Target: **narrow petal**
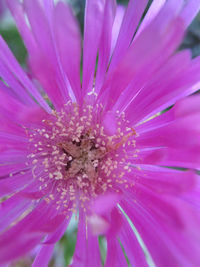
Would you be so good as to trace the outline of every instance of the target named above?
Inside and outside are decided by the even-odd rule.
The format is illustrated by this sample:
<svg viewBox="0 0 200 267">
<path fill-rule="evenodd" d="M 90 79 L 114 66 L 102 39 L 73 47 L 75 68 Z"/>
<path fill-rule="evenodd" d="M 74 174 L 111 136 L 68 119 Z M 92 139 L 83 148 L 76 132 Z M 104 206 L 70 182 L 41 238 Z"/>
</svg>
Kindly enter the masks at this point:
<svg viewBox="0 0 200 267">
<path fill-rule="evenodd" d="M 28 208 L 32 206 L 31 201 L 27 199 L 23 199 L 23 198 L 18 195 L 20 194 L 16 194 L 4 201 L 0 204 L 0 230 L 1 232 L 6 228 L 21 215 L 26 211 L 28 211 Z"/>
<path fill-rule="evenodd" d="M 44 267 L 48 267 L 48 264 L 52 256 L 55 244 L 51 244 L 53 245 L 43 245 L 39 251 L 32 265 L 32 267 L 39 267 L 43 266 Z"/>
<path fill-rule="evenodd" d="M 22 3 L 15 1 L 14 6 L 11 0 L 7 0 L 10 9 L 15 19 L 20 32 L 23 37 L 26 46 L 29 53 L 29 64 L 34 75 L 40 82 L 54 105 L 55 107 L 59 108 L 70 99 L 69 98 L 68 90 L 70 87 L 69 82 L 65 73 L 64 72 L 63 67 L 60 61 L 59 53 L 54 34 L 53 25 L 54 25 L 53 16 L 54 7 L 49 0 L 49 3 L 44 2 L 43 4 L 38 1 L 26 1 L 26 0 Z M 27 28 L 27 24 L 26 20 L 28 20 L 29 25 Z"/>
<path fill-rule="evenodd" d="M 147 25 L 149 25 L 152 20 L 154 19 L 161 9 L 166 2 L 166 0 L 154 0 L 151 5 L 140 26 L 136 34 L 136 39 L 137 37 Z"/>
<path fill-rule="evenodd" d="M 51 100 L 54 105 L 59 108 L 65 103 L 69 100 L 68 92 L 67 87 L 66 80 L 63 75 L 63 70 L 61 65 L 60 60 L 57 54 L 55 39 L 52 33 L 52 28 L 50 23 L 45 13 L 45 7 L 41 5 L 38 0 L 30 1 L 24 0 L 24 9 L 27 15 L 32 31 L 32 32 L 37 44 L 37 51 L 29 51 L 29 63 L 35 76 L 40 81 Z"/>
<path fill-rule="evenodd" d="M 196 91 L 200 87 L 196 86 L 199 81 L 200 58 L 190 61 L 183 57 L 178 59 L 178 54 L 177 57 L 172 58 L 172 60 L 166 64 L 165 68 L 161 69 L 159 73 L 157 73 L 152 81 L 150 79 L 148 84 L 139 92 L 133 100 L 127 107 L 127 115 L 132 123 L 137 123 L 141 120 L 150 117 L 158 112 L 163 110 L 173 104 L 180 99 Z M 171 75 L 173 68 L 176 73 L 176 76 Z M 131 115 L 136 114 L 137 118 Z M 183 64 L 184 65 L 177 64 L 178 62 Z M 175 68 L 180 71 L 176 72 Z M 165 82 L 166 77 L 169 79 Z M 175 63 L 173 65 L 170 63 Z M 169 69 L 171 65 L 171 70 Z M 144 93 L 145 95 L 145 100 L 144 97 Z M 135 107 L 137 110 L 136 112 Z M 181 55 L 184 56 L 184 54 Z"/>
<path fill-rule="evenodd" d="M 116 0 L 108 0 L 110 1 L 106 1 L 105 6 L 104 16 L 103 25 L 103 29 L 102 33 L 99 47 L 98 64 L 96 77 L 95 84 L 95 91 L 98 93 L 100 89 L 103 84 L 108 66 L 110 57 L 111 50 L 111 46 L 112 30 L 116 9 Z"/>
<path fill-rule="evenodd" d="M 20 96 L 20 92 L 22 92 L 22 96 L 25 92 L 28 96 L 28 91 L 45 110 L 49 112 L 50 110 L 49 106 L 48 105 L 30 80 L 14 57 L 7 46 L 4 40 L 0 36 L 0 58 L 1 58 L 0 62 L 2 62 L 10 72 L 11 77 L 14 82 L 14 75 L 16 78 L 16 85 L 19 80 L 21 82 L 26 89 L 23 93 L 21 89 L 19 93 L 16 91 L 17 96 L 19 94 Z M 6 78 L 5 82 L 7 80 L 8 76 L 3 75 L 5 80 Z M 15 90 L 15 86 L 11 89 Z M 7 83 L 9 84 L 9 79 Z M 0 71 L 1 73 L 1 68 Z"/>
<path fill-rule="evenodd" d="M 23 188 L 29 184 L 33 181 L 32 172 L 24 172 L 22 171 L 13 175 L 11 171 L 10 173 L 10 169 L 8 166 L 8 172 L 7 174 L 9 178 L 0 179 L 0 197 L 1 197 L 12 194 Z"/>
<path fill-rule="evenodd" d="M 109 69 L 110 70 L 112 70 L 123 57 L 125 54 L 128 48 L 131 43 L 133 37 L 138 25 L 146 6 L 148 2 L 147 0 L 130 0 L 128 6 L 124 15 L 123 21 L 121 25 L 121 28 L 119 33 L 118 38 L 112 57 L 111 63 Z"/>
<path fill-rule="evenodd" d="M 198 13 L 200 9 L 200 1 L 198 0 L 186 0 L 183 9 L 180 14 L 183 19 L 184 19 L 185 25 L 187 28 L 189 25 Z"/>
<path fill-rule="evenodd" d="M 142 267 L 146 267 L 148 266 L 146 258 L 146 255 L 145 255 L 143 250 L 136 237 L 127 220 L 128 219 L 123 218 L 123 226 L 119 234 L 119 238 L 124 248 L 126 254 L 130 262 L 131 266 Z"/>
<path fill-rule="evenodd" d="M 156 266 L 160 267 L 164 265 L 173 266 L 180 265 L 186 267 L 191 265 L 198 266 L 199 264 L 199 239 L 198 222 L 195 217 L 195 213 L 183 202 L 180 202 L 174 199 L 167 203 L 160 205 L 161 198 L 155 209 L 153 210 L 155 203 L 153 205 L 149 203 L 144 205 L 139 201 L 132 204 L 127 202 L 122 204 L 125 211 L 131 219 L 138 231 L 152 256 Z M 174 212 L 169 208 L 169 204 L 174 208 Z M 141 199 L 143 203 L 142 197 Z"/>
<path fill-rule="evenodd" d="M 23 218 L 16 224 L 0 235 L 0 246 L 1 252 L 0 257 L 0 261 L 4 263 L 5 262 L 13 260 L 23 255 L 29 251 L 39 243 L 42 239 L 46 233 L 50 233 L 55 231 L 63 221 L 63 216 L 57 216 L 54 208 L 48 206 L 45 201 L 41 201 L 30 213 Z M 14 238 L 15 242 L 9 242 Z"/>
<path fill-rule="evenodd" d="M 125 56 L 116 69 L 112 74 L 110 74 L 101 91 L 99 99 L 102 93 L 104 100 L 107 96 L 106 107 L 107 109 L 111 109 L 120 95 L 129 84 L 133 80 L 141 81 L 142 76 L 142 82 L 148 81 L 148 79 L 152 76 L 156 69 L 163 65 L 169 57 L 174 51 L 180 43 L 183 36 L 183 24 L 181 20 L 176 18 L 176 9 L 172 11 L 166 7 L 159 14 L 152 22 L 142 33 L 135 41 L 128 50 Z M 163 21 L 163 17 L 165 18 Z M 162 53 L 162 57 L 160 56 Z"/>
<path fill-rule="evenodd" d="M 81 35 L 79 27 L 78 22 L 74 16 L 69 6 L 61 2 L 59 2 L 56 6 L 54 10 L 54 17 L 53 24 L 55 35 L 56 42 L 58 47 L 58 50 L 63 69 L 66 73 L 73 91 L 76 97 L 76 99 L 80 101 L 80 72 L 81 50 Z"/>
<path fill-rule="evenodd" d="M 112 55 L 117 42 L 117 41 L 121 27 L 121 26 L 125 12 L 126 9 L 124 5 L 117 5 L 116 14 L 115 16 L 113 25 L 112 29 L 112 33 L 111 48 L 111 52 L 110 56 Z"/>
<path fill-rule="evenodd" d="M 89 225 L 88 226 L 86 231 L 86 226 L 85 222 L 86 218 L 85 219 L 85 214 L 82 213 L 84 212 L 80 210 L 79 213 L 79 220 L 78 229 L 77 240 L 76 244 L 75 253 L 73 257 L 73 261 L 71 267 L 77 267 L 75 266 L 86 267 L 91 267 L 95 266 L 99 267 L 101 266 L 100 253 L 98 241 L 98 237 L 97 236 L 93 236 Z"/>
<path fill-rule="evenodd" d="M 92 0 L 88 0 L 86 1 L 84 30 L 83 53 L 83 83 L 82 81 L 83 94 L 92 90 L 95 70 L 96 61 L 97 53 L 99 46 L 101 35 L 103 23 L 104 15 L 104 11 L 105 1 L 103 0 L 98 0 L 94 1 Z"/>
<path fill-rule="evenodd" d="M 116 239 L 107 239 L 107 254 L 106 258 L 105 267 L 116 266 L 114 267 L 119 267 L 124 266 L 122 267 L 128 266 L 128 264 L 126 260 L 121 246 L 120 245 L 118 240 Z"/>
</svg>

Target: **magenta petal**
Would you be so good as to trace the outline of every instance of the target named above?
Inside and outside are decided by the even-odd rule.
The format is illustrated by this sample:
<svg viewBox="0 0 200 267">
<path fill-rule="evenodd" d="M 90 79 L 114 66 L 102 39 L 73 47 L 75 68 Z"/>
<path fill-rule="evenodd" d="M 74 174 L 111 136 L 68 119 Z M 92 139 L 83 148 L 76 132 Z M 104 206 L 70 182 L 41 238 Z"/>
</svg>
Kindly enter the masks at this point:
<svg viewBox="0 0 200 267">
<path fill-rule="evenodd" d="M 81 49 L 81 35 L 78 23 L 71 10 L 70 7 L 61 2 L 59 2 L 56 6 L 54 10 L 54 19 L 53 23 L 55 35 L 56 43 L 57 41 L 58 50 L 63 69 L 66 73 L 69 80 L 70 84 L 77 99 L 80 101 L 80 71 Z"/>
<path fill-rule="evenodd" d="M 184 53 L 178 54 L 166 63 L 165 67 L 157 73 L 152 80 L 150 79 L 148 84 L 139 92 L 127 108 L 126 112 L 132 123 L 136 123 L 159 112 L 173 104 L 178 100 L 196 91 L 198 87 L 200 63 L 199 58 L 191 61 L 189 59 L 188 52 L 182 52 Z M 134 118 L 133 114 L 137 114 Z M 154 89 L 159 87 L 159 90 Z M 144 95 L 146 96 L 144 101 Z M 168 78 L 166 81 L 166 76 Z"/>
<path fill-rule="evenodd" d="M 68 91 L 67 89 L 68 85 L 63 72 L 61 64 L 57 55 L 55 41 L 52 35 L 52 31 L 51 22 L 48 21 L 52 19 L 52 14 L 49 15 L 47 20 L 45 12 L 51 13 L 51 9 L 46 8 L 42 7 L 38 1 L 27 1 L 25 0 L 23 6 L 18 2 L 20 1 L 15 1 L 14 5 L 8 0 L 8 4 L 11 11 L 14 15 L 20 31 L 25 40 L 25 44 L 29 53 L 29 62 L 32 70 L 35 76 L 40 82 L 44 88 L 54 104 L 58 108 L 68 100 Z M 30 28 L 31 29 L 27 28 L 26 19 L 29 21 Z M 37 19 L 34 17 L 37 16 Z"/>
<path fill-rule="evenodd" d="M 200 101 L 200 97 L 199 95 L 195 95 L 184 99 L 176 103 L 174 108 L 175 116 L 179 118 L 180 117 L 190 116 L 196 114 L 200 114 L 200 104 L 199 106 Z"/>
<path fill-rule="evenodd" d="M 92 205 L 91 209 L 94 213 L 102 215 L 108 213 L 106 212 L 110 212 L 116 205 L 120 200 L 120 195 L 118 194 L 111 193 L 100 197 L 96 199 Z"/>
<path fill-rule="evenodd" d="M 193 190 L 196 186 L 197 182 L 197 178 L 195 172 L 191 171 L 180 171 L 172 169 L 163 168 L 159 167 L 151 166 L 139 165 L 142 166 L 142 172 L 137 170 L 133 169 L 131 176 L 135 175 L 137 183 L 141 184 L 150 189 L 156 192 L 164 194 L 180 195 L 185 192 L 187 192 Z"/>
<path fill-rule="evenodd" d="M 74 267 L 78 267 L 76 266 L 85 267 L 91 267 L 95 266 L 99 267 L 101 266 L 100 253 L 98 241 L 98 237 L 92 235 L 89 225 L 88 224 L 87 233 L 87 238 L 86 235 L 86 226 L 85 222 L 86 218 L 85 215 L 82 210 L 79 210 L 79 220 L 77 238 L 76 246 L 75 251 L 73 258 L 72 264 L 69 266 Z"/>
<path fill-rule="evenodd" d="M 112 57 L 111 63 L 109 69 L 112 70 L 114 69 L 118 62 L 122 59 L 131 43 L 133 37 L 138 25 L 146 6 L 148 2 L 147 0 L 130 0 L 127 8 L 125 12 L 121 26 L 116 44 Z"/>
<path fill-rule="evenodd" d="M 85 92 L 88 92 L 92 90 L 94 76 L 96 61 L 97 53 L 99 46 L 101 35 L 103 23 L 104 13 L 104 9 L 105 1 L 101 0 L 97 0 L 95 1 L 91 0 L 87 0 L 86 2 L 85 15 L 84 37 L 83 46 L 83 80 L 82 84 L 83 90 L 83 95 L 85 95 Z"/>
<path fill-rule="evenodd" d="M 200 1 L 198 0 L 187 0 L 184 4 L 183 11 L 182 9 L 180 16 L 181 14 L 181 16 L 184 20 L 186 26 L 188 26 L 192 21 L 198 13 L 200 9 Z"/>
<path fill-rule="evenodd" d="M 2 231 L 7 227 L 21 215 L 26 211 L 32 206 L 32 204 L 30 200 L 24 199 L 19 196 L 19 194 L 15 194 L 15 195 L 4 201 L 0 204 L 0 231 Z"/>
<path fill-rule="evenodd" d="M 79 219 L 78 228 L 76 245 L 75 250 L 73 257 L 72 265 L 69 267 L 77 267 L 75 266 L 85 267 L 86 260 L 87 256 L 86 236 L 86 231 L 85 216 L 82 210 L 80 210 L 79 213 Z"/>
<path fill-rule="evenodd" d="M 45 203 L 41 201 L 33 210 L 20 221 L 9 229 L 0 235 L 0 247 L 1 251 L 0 258 L 0 262 L 4 262 L 12 260 L 19 257 L 23 255 L 29 251 L 40 242 L 46 233 L 55 231 L 63 221 L 63 216 L 56 216 L 55 211 L 51 206 L 51 208 Z M 10 242 L 14 237 L 15 242 Z"/>
<path fill-rule="evenodd" d="M 179 44 L 183 36 L 183 23 L 178 19 L 172 17 L 176 15 L 176 10 L 173 11 L 173 14 L 170 9 L 165 8 L 159 15 L 142 33 L 133 43 L 128 50 L 126 54 L 115 70 L 110 74 L 101 91 L 102 94 L 106 94 L 107 98 L 107 104 L 106 102 L 107 109 L 111 109 L 120 95 L 133 80 L 144 83 L 149 79 L 156 70 L 166 62 L 169 57 L 174 51 Z M 165 15 L 165 20 L 163 20 L 163 15 Z M 173 27 L 170 26 L 173 24 Z M 160 56 L 162 53 L 162 57 Z"/>
<path fill-rule="evenodd" d="M 48 264 L 52 256 L 55 244 L 54 246 L 54 244 L 52 245 L 42 245 L 42 246 L 37 255 L 31 267 L 48 267 Z"/>
<path fill-rule="evenodd" d="M 113 25 L 112 32 L 111 49 L 111 55 L 112 55 L 117 42 L 118 37 L 121 27 L 121 26 L 125 12 L 126 9 L 125 6 L 121 5 L 117 5 L 116 13 Z"/>
<path fill-rule="evenodd" d="M 104 118 L 103 125 L 105 129 L 106 133 L 107 133 L 111 135 L 115 134 L 117 130 L 116 115 L 109 111 L 105 114 Z"/>
<path fill-rule="evenodd" d="M 146 267 L 148 266 L 145 253 L 144 253 L 143 249 L 139 243 L 138 239 L 136 238 L 135 234 L 131 228 L 131 227 L 128 222 L 127 219 L 123 218 L 123 226 L 119 234 L 119 238 L 123 246 L 127 256 L 130 262 L 131 266 L 142 267 Z"/>
<path fill-rule="evenodd" d="M 151 24 L 150 23 L 156 16 L 166 2 L 166 0 L 154 0 L 151 5 L 140 26 L 136 34 L 136 39 L 137 37 L 147 25 Z"/>
<path fill-rule="evenodd" d="M 179 225 L 175 228 L 166 221 L 160 224 L 160 221 L 154 212 L 149 212 L 141 208 L 138 204 L 131 207 L 127 202 L 123 206 L 125 211 L 134 223 L 142 238 L 151 254 L 156 265 L 157 266 L 161 267 L 166 264 L 169 266 L 175 266 L 179 264 L 184 267 L 191 266 L 199 266 L 199 249 L 198 240 L 199 236 L 196 218 L 194 219 L 193 215 L 186 209 L 184 202 L 182 202 L 183 207 L 179 206 L 179 210 L 183 215 L 185 211 L 186 213 L 183 219 Z M 192 230 L 190 224 L 193 220 L 195 221 L 194 225 L 196 224 Z M 196 233 L 197 237 L 195 238 L 190 236 Z M 187 229 L 187 223 L 189 227 Z M 192 233 L 189 231 L 194 231 Z"/>
<path fill-rule="evenodd" d="M 95 91 L 98 93 L 103 84 L 110 59 L 111 49 L 112 30 L 116 9 L 116 0 L 110 0 L 105 2 L 105 7 L 103 23 L 103 28 L 101 37 L 100 41 L 98 59 L 98 66 L 96 75 L 95 86 Z"/>
<path fill-rule="evenodd" d="M 60 240 L 63 235 L 65 232 L 67 228 L 67 226 L 69 223 L 71 216 L 69 219 L 65 220 L 64 221 L 58 228 L 54 233 L 48 235 L 45 241 L 44 240 L 44 244 L 50 245 L 55 243 Z"/>
<path fill-rule="evenodd" d="M 24 172 L 26 173 L 22 174 L 19 173 L 10 177 L 9 176 L 9 172 L 8 175 L 9 178 L 1 179 L 0 180 L 0 197 L 1 197 L 12 194 L 25 187 L 33 181 L 32 173 L 30 172 L 28 173 Z"/>
<path fill-rule="evenodd" d="M 39 92 L 31 82 L 18 63 L 8 48 L 1 36 L 0 38 L 0 44 L 1 48 L 0 52 L 1 56 L 1 59 L 3 62 L 7 67 L 7 69 L 14 73 L 16 77 L 24 86 L 26 88 L 24 92 L 22 92 L 22 89 L 20 90 L 22 93 L 22 95 L 25 94 L 27 95 L 26 98 L 27 99 L 28 93 L 26 92 L 30 92 L 32 95 L 39 103 L 43 108 L 49 112 L 50 110 L 49 106 L 48 105 L 43 98 L 39 93 Z M 20 93 L 16 92 L 16 93 L 20 95 Z M 12 89 L 14 90 L 14 86 Z M 30 99 L 29 103 L 31 101 Z M 9 80 L 8 83 L 9 85 Z"/>
<path fill-rule="evenodd" d="M 125 258 L 125 256 L 118 240 L 117 239 L 113 240 L 111 237 L 111 239 L 107 239 L 107 254 L 106 258 L 105 267 L 115 266 L 116 267 L 122 267 L 128 266 L 128 264 Z"/>
</svg>

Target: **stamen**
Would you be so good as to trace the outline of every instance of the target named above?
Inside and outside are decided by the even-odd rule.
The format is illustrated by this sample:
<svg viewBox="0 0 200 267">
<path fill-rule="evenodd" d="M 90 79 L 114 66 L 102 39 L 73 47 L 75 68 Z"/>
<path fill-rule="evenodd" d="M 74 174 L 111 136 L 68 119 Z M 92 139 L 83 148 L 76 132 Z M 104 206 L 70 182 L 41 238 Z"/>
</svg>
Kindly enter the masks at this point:
<svg viewBox="0 0 200 267">
<path fill-rule="evenodd" d="M 68 102 L 60 112 L 54 111 L 43 120 L 40 128 L 27 130 L 29 137 L 31 153 L 28 155 L 26 164 L 32 168 L 33 177 L 40 182 L 39 190 L 44 190 L 48 187 L 52 187 L 48 197 L 46 197 L 48 203 L 57 199 L 57 209 L 61 209 L 65 210 L 67 208 L 76 212 L 76 203 L 81 202 L 81 206 L 86 207 L 85 203 L 93 198 L 110 190 L 119 192 L 119 185 L 129 186 L 128 181 L 124 178 L 130 171 L 131 165 L 127 160 L 130 156 L 127 151 L 128 147 L 135 148 L 135 141 L 136 133 L 134 129 L 130 128 L 124 114 L 120 115 L 116 111 L 116 115 L 117 128 L 115 133 L 111 135 L 107 134 L 104 128 L 101 115 L 103 112 L 103 106 L 98 104 L 96 106 L 86 105 L 80 109 L 78 105 L 70 102 Z M 73 209 L 69 204 L 65 204 L 71 201 L 74 202 Z M 136 153 L 131 156 L 136 157 Z"/>
</svg>

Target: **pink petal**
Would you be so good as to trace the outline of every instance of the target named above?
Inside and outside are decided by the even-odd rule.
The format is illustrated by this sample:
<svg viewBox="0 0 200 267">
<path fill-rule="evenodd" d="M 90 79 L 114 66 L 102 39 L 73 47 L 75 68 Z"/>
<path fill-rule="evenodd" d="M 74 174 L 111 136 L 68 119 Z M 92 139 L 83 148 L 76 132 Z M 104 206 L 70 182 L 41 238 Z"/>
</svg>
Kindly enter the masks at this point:
<svg viewBox="0 0 200 267">
<path fill-rule="evenodd" d="M 167 203 L 161 208 L 158 201 L 156 207 L 150 203 L 144 208 L 143 204 L 139 201 L 132 205 L 124 202 L 123 207 L 125 211 L 134 223 L 134 224 L 146 245 L 154 260 L 156 265 L 160 267 L 164 265 L 171 266 L 181 265 L 186 267 L 191 265 L 198 266 L 199 264 L 199 239 L 198 222 L 195 217 L 193 211 L 189 209 L 187 205 L 183 202 L 176 201 L 174 197 L 169 203 Z M 175 209 L 172 214 L 168 205 L 170 203 Z M 174 224 L 170 224 L 173 220 Z"/>
<path fill-rule="evenodd" d="M 23 188 L 29 184 L 33 181 L 32 172 L 24 172 L 24 174 L 16 173 L 16 175 L 12 175 L 12 177 L 5 179 L 0 179 L 0 197 L 1 197 L 12 194 Z M 8 177 L 9 177 L 9 172 L 8 175 L 7 173 Z"/>
<path fill-rule="evenodd" d="M 116 205 L 120 200 L 120 195 L 118 194 L 110 193 L 99 197 L 99 198 L 96 199 L 92 205 L 91 209 L 93 213 L 99 214 L 101 215 L 106 214 L 106 213 L 111 211 Z"/>
<path fill-rule="evenodd" d="M 107 254 L 106 258 L 105 267 L 115 266 L 116 267 L 122 267 L 128 266 L 128 264 L 126 260 L 123 252 L 118 240 L 110 238 L 111 239 L 107 239 Z"/>
<path fill-rule="evenodd" d="M 112 57 L 111 63 L 109 69 L 112 70 L 116 67 L 117 63 L 122 59 L 131 43 L 133 37 L 138 25 L 146 6 L 148 2 L 147 0 L 130 0 L 128 6 L 124 15 L 122 25 L 121 23 L 121 28 L 119 33 L 118 38 Z"/>
<path fill-rule="evenodd" d="M 4 262 L 12 260 L 22 256 L 29 251 L 41 241 L 44 236 L 44 234 L 50 232 L 54 232 L 60 225 L 63 221 L 63 216 L 57 216 L 54 208 L 50 207 L 42 200 L 35 208 L 34 210 L 27 215 L 20 221 L 9 229 L 0 235 L 0 247 L 1 251 L 0 258 L 0 262 Z M 15 242 L 10 242 L 10 240 L 15 240 Z"/>
<path fill-rule="evenodd" d="M 31 267 L 48 267 L 48 264 L 52 256 L 55 244 L 54 246 L 54 244 L 52 245 L 43 245 L 39 251 Z"/>
<path fill-rule="evenodd" d="M 83 53 L 83 80 L 82 85 L 83 91 L 83 95 L 87 92 L 91 91 L 93 86 L 93 82 L 96 62 L 97 52 L 99 47 L 102 29 L 104 16 L 104 9 L 105 1 L 103 0 L 98 0 L 94 1 L 92 0 L 88 0 L 86 1 L 84 30 Z"/>
<path fill-rule="evenodd" d="M 0 204 L 0 230 L 1 232 L 17 219 L 18 219 L 19 216 L 23 214 L 23 212 L 27 211 L 29 207 L 33 206 L 32 205 L 30 200 L 24 199 L 19 196 L 19 194 L 15 194 L 15 195 L 4 201 Z"/>
<path fill-rule="evenodd" d="M 195 95 L 195 96 L 188 97 L 181 100 L 176 103 L 174 108 L 175 116 L 178 117 L 183 117 L 192 115 L 196 113 L 197 114 L 199 114 L 200 112 L 200 104 L 199 106 L 200 101 L 200 97 L 199 95 Z"/>
<path fill-rule="evenodd" d="M 19 86 L 15 89 L 15 87 L 11 88 L 16 91 L 17 95 L 22 93 L 22 97 L 28 93 L 26 92 L 30 92 L 32 95 L 39 103 L 43 108 L 49 112 L 50 108 L 34 86 L 22 69 L 8 48 L 1 36 L 0 39 L 0 46 L 1 48 L 0 53 L 1 59 L 0 63 L 1 61 L 0 67 L 2 63 L 6 66 L 7 70 L 10 71 L 10 74 L 4 75 L 4 79 L 8 79 L 8 85 L 10 80 L 9 75 L 14 83 L 12 83 L 13 85 L 18 83 L 18 80 L 24 86 L 25 90 L 20 89 L 19 93 L 17 92 L 17 88 L 22 88 Z M 0 71 L 4 70 L 2 69 L 0 68 Z M 26 98 L 27 100 L 27 95 Z"/>
<path fill-rule="evenodd" d="M 105 2 L 105 7 L 103 23 L 103 28 L 100 42 L 99 46 L 98 65 L 95 83 L 95 91 L 98 93 L 103 84 L 108 66 L 110 57 L 111 50 L 111 46 L 112 30 L 116 9 L 116 0 L 110 0 Z"/>
<path fill-rule="evenodd" d="M 113 73 L 109 75 L 107 80 L 102 88 L 101 93 L 107 94 L 106 108 L 111 109 L 122 92 L 130 83 L 133 79 L 133 76 L 136 81 L 144 82 L 148 80 L 153 74 L 155 70 L 159 68 L 165 63 L 168 58 L 174 51 L 179 44 L 182 38 L 183 34 L 183 25 L 180 19 L 172 19 L 175 14 L 176 10 L 172 11 L 166 8 L 159 15 L 142 33 L 135 41 L 128 50 L 125 56 L 116 69 Z M 164 16 L 165 20 L 163 20 L 163 14 Z"/>
<path fill-rule="evenodd" d="M 81 49 L 81 35 L 79 27 L 78 22 L 74 16 L 69 6 L 61 2 L 59 2 L 56 6 L 54 10 L 54 19 L 53 24 L 55 35 L 56 42 L 58 47 L 58 50 L 63 69 L 66 73 L 73 91 L 75 93 L 76 97 L 80 102 L 80 71 Z"/>
<path fill-rule="evenodd" d="M 166 2 L 166 0 L 154 0 L 151 4 L 150 8 L 149 8 L 147 13 L 144 18 L 136 34 L 136 39 L 138 35 L 142 32 L 145 27 L 147 27 L 156 16 L 159 12 L 163 6 Z"/>
<path fill-rule="evenodd" d="M 123 226 L 119 234 L 119 238 L 124 248 L 126 254 L 130 262 L 131 266 L 142 267 L 146 267 L 148 266 L 145 253 L 144 252 L 136 237 L 127 220 L 128 219 L 123 218 Z"/>
<path fill-rule="evenodd" d="M 200 1 L 198 0 L 188 0 L 186 1 L 185 1 L 183 9 L 180 14 L 181 16 L 184 20 L 186 27 L 189 26 L 189 25 L 198 13 L 200 9 Z"/>
<path fill-rule="evenodd" d="M 70 221 L 71 217 L 71 215 L 69 218 L 64 220 L 63 222 L 54 233 L 48 235 L 44 243 L 45 244 L 50 245 L 57 242 L 61 239 L 65 232 Z"/>
<path fill-rule="evenodd" d="M 146 85 L 136 96 L 127 108 L 126 110 L 128 118 L 130 118 L 132 123 L 137 123 L 141 120 L 151 116 L 175 103 L 178 100 L 196 91 L 197 89 L 195 85 L 199 82 L 199 76 L 200 62 L 198 58 L 190 62 L 184 61 L 188 59 L 183 57 L 182 58 L 177 56 L 173 58 L 166 64 L 165 68 L 161 69 L 159 73 L 154 76 L 153 80 L 149 80 L 149 84 Z M 175 70 L 176 76 L 170 74 L 174 72 L 172 70 Z M 165 82 L 166 77 L 168 77 L 168 81 Z M 177 74 L 175 68 L 179 70 Z M 135 117 L 131 114 L 137 114 Z M 171 65 L 174 61 L 174 66 Z M 180 59 L 179 65 L 177 64 Z M 183 65 L 180 65 L 182 61 Z M 144 98 L 144 93 L 145 95 L 145 101 Z M 170 66 L 172 67 L 170 71 Z M 160 88 L 158 89 L 154 88 Z"/>
<path fill-rule="evenodd" d="M 111 55 L 112 55 L 117 42 L 117 41 L 121 27 L 121 26 L 125 12 L 126 9 L 125 6 L 121 5 L 117 5 L 116 13 L 113 25 L 112 32 L 111 50 Z"/>
<path fill-rule="evenodd" d="M 86 228 L 85 219 L 86 221 L 85 215 L 82 210 L 79 210 L 79 220 L 77 238 L 76 246 L 72 264 L 69 266 L 74 267 L 78 266 L 83 267 L 91 267 L 95 266 L 100 267 L 101 265 L 100 252 L 99 250 L 98 237 L 92 235 L 90 227 L 90 225 L 87 229 L 87 239 L 86 236 Z"/>
<path fill-rule="evenodd" d="M 133 169 L 132 173 L 130 173 L 130 177 L 134 181 L 135 185 L 140 184 L 141 184 L 146 187 L 153 191 L 163 195 L 168 194 L 177 195 L 181 195 L 186 192 L 193 190 L 196 186 L 197 182 L 197 178 L 195 173 L 192 171 L 179 171 L 177 170 L 160 167 L 144 165 L 140 165 L 142 169 L 143 170 L 137 170 Z"/>
</svg>

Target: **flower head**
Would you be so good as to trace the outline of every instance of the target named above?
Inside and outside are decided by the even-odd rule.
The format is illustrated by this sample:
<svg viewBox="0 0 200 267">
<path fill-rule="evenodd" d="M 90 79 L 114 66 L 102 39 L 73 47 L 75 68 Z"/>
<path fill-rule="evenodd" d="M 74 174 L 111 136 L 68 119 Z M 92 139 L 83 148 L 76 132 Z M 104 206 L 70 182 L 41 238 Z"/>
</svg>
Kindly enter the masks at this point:
<svg viewBox="0 0 200 267">
<path fill-rule="evenodd" d="M 199 89 L 200 71 L 200 58 L 191 59 L 188 51 L 177 51 L 186 29 L 199 10 L 200 1 L 158 1 L 154 0 L 142 22 L 140 20 L 148 2 L 144 0 L 130 0 L 126 9 L 117 6 L 114 0 L 86 0 L 83 50 L 81 46 L 81 35 L 78 24 L 69 6 L 60 1 L 56 4 L 51 0 L 6 0 L 15 20 L 29 54 L 28 61 L 30 77 L 20 67 L 2 38 L 0 38 L 0 95 L 1 99 L 0 116 L 0 196 L 2 200 L 0 212 L 0 263 L 5 263 L 23 256 L 38 245 L 39 250 L 32 266 L 47 266 L 52 255 L 55 244 L 63 235 L 73 215 L 78 216 L 78 230 L 76 247 L 71 266 L 101 266 L 98 236 L 103 235 L 107 244 L 106 267 L 128 266 L 123 250 L 132 266 L 148 266 L 144 249 L 156 266 L 199 266 L 199 179 L 193 170 L 200 167 L 199 117 L 200 113 L 198 96 L 186 97 Z M 81 56 L 83 54 L 82 80 L 80 76 Z M 163 113 L 162 111 L 173 105 L 175 106 Z"/>
</svg>

